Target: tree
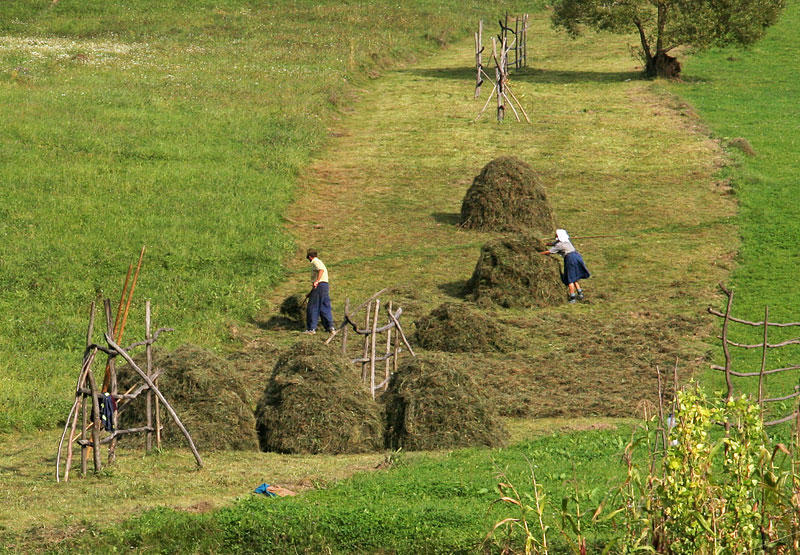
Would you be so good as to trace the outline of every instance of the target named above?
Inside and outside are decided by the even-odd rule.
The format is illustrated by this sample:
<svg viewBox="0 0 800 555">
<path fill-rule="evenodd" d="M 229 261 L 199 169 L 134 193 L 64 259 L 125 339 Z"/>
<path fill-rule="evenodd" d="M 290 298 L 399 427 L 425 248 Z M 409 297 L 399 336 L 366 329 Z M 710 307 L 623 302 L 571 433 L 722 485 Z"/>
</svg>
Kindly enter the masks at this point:
<svg viewBox="0 0 800 555">
<path fill-rule="evenodd" d="M 714 46 L 749 45 L 761 38 L 769 26 L 775 23 L 784 5 L 784 0 L 555 0 L 552 22 L 554 26 L 564 28 L 573 37 L 579 35 L 583 27 L 618 33 L 627 33 L 637 29 L 641 43 L 640 55 L 644 63 L 644 71 L 647 76 L 676 77 L 680 74 L 680 65 L 675 57 L 668 54 L 680 45 L 700 50 Z"/>
</svg>

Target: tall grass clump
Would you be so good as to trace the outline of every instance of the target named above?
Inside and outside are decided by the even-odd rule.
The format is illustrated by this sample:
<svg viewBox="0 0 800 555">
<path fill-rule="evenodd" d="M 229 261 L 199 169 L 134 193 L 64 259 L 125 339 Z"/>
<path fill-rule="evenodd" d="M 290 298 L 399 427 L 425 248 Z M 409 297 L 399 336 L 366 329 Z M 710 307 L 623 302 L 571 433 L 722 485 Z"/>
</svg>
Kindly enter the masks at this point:
<svg viewBox="0 0 800 555">
<path fill-rule="evenodd" d="M 4 2 L 0 7 L 0 194 L 0 350 L 0 431 L 53 426 L 66 412 L 91 300 L 118 296 L 127 266 L 145 244 L 148 248 L 136 296 L 153 300 L 155 322 L 178 330 L 170 341 L 216 347 L 224 340 L 227 323 L 246 319 L 258 310 L 265 293 L 283 274 L 282 262 L 294 247 L 281 218 L 293 197 L 295 181 L 311 155 L 325 143 L 333 116 L 355 103 L 358 85 L 383 70 L 437 49 L 470 30 L 478 18 L 501 13 L 512 2 L 486 7 L 452 1 L 372 2 L 367 10 L 347 2 L 262 3 L 240 0 L 188 2 L 157 1 L 85 3 L 79 0 Z M 129 325 L 129 337 L 142 333 Z"/>
</svg>

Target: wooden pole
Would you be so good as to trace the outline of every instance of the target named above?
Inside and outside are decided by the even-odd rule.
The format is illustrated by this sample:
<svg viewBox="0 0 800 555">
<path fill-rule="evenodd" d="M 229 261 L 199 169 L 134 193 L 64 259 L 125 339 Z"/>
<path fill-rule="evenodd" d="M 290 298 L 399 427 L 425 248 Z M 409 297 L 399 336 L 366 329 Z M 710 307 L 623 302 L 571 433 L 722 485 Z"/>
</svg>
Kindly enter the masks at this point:
<svg viewBox="0 0 800 555">
<path fill-rule="evenodd" d="M 394 323 L 401 338 L 407 349 L 408 349 L 412 356 L 416 357 L 416 356 L 406 337 L 398 320 L 393 313 L 389 313 L 389 317 Z"/>
<path fill-rule="evenodd" d="M 476 66 L 477 70 L 476 81 L 475 98 L 478 98 L 480 94 L 480 89 L 483 81 L 482 76 L 482 51 L 483 53 L 482 39 L 483 21 L 479 19 L 478 31 L 475 36 L 476 56 Z"/>
<path fill-rule="evenodd" d="M 761 364 L 759 375 L 758 396 L 758 401 L 760 409 L 762 413 L 762 418 L 763 420 L 764 400 L 764 384 L 766 364 L 766 360 L 768 345 L 768 320 L 769 310 L 768 306 L 765 306 L 764 328 L 763 335 L 763 342 Z"/>
<path fill-rule="evenodd" d="M 100 433 L 102 425 L 99 404 L 99 396 L 101 393 L 98 389 L 94 376 L 90 367 L 87 371 L 87 376 L 89 380 L 94 415 L 93 424 L 91 428 L 92 438 L 92 449 L 95 473 L 102 471 L 102 465 L 100 449 Z"/>
<path fill-rule="evenodd" d="M 87 439 L 88 413 L 88 405 L 86 401 L 86 396 L 82 394 L 81 399 L 82 422 L 81 439 L 85 441 Z M 93 330 L 95 318 L 95 302 L 93 301 L 90 307 L 90 320 L 87 332 L 86 342 L 87 347 L 92 344 Z M 81 443 L 81 476 L 85 477 L 87 473 L 88 461 L 88 447 L 85 443 Z"/>
<path fill-rule="evenodd" d="M 396 375 L 398 368 L 398 363 L 400 348 L 400 334 L 396 332 L 394 342 L 394 350 L 392 360 L 392 373 Z M 388 390 L 388 380 L 383 390 Z"/>
<path fill-rule="evenodd" d="M 520 69 L 520 40 L 519 25 L 520 21 L 518 16 L 515 16 L 515 38 L 514 42 L 515 58 L 515 69 Z"/>
<path fill-rule="evenodd" d="M 147 298 L 145 306 L 145 326 L 146 352 L 146 371 L 148 376 L 152 379 L 152 351 L 151 316 L 151 301 Z M 148 390 L 146 394 L 146 425 L 148 429 L 146 433 L 145 442 L 145 446 L 146 452 L 150 452 L 152 448 L 153 438 L 153 413 L 152 400 L 153 398 L 152 391 Z"/>
<path fill-rule="evenodd" d="M 347 343 L 349 327 L 345 325 L 342 338 L 342 354 L 346 356 L 347 350 Z M 345 298 L 345 315 L 349 315 L 349 298 Z"/>
<path fill-rule="evenodd" d="M 203 468 L 202 460 L 190 435 L 180 420 L 177 414 L 147 374 L 141 370 L 128 353 L 123 350 L 120 346 L 116 344 L 110 336 L 106 335 L 106 340 L 112 349 L 121 355 L 136 373 L 143 379 L 165 407 L 175 423 L 184 435 L 196 460 L 198 467 Z"/>
<path fill-rule="evenodd" d="M 373 319 L 370 337 L 370 345 L 371 349 L 370 356 L 370 389 L 373 399 L 375 398 L 375 379 L 376 359 L 375 361 L 376 353 L 377 329 L 377 325 L 379 313 L 380 300 L 376 299 Z"/>
<path fill-rule="evenodd" d="M 114 357 L 108 356 L 107 371 L 108 383 L 110 387 L 112 396 L 118 394 L 117 385 L 116 362 Z M 107 330 L 109 335 L 114 335 L 114 325 L 112 321 L 112 316 L 110 299 L 105 299 L 104 304 Z M 112 438 L 109 448 L 108 455 L 108 460 L 109 464 L 113 464 L 115 460 L 116 438 Z M 112 427 L 116 430 L 116 410 L 112 417 Z M 104 386 L 104 394 L 107 390 Z M 93 447 L 97 449 L 98 445 Z"/>
<path fill-rule="evenodd" d="M 385 386 L 384 389 L 387 387 L 390 374 L 391 358 L 387 358 L 385 364 L 384 382 Z M 391 327 L 387 331 L 386 348 L 386 352 L 388 355 L 391 351 L 392 341 L 392 329 Z M 388 304 L 387 310 L 391 313 L 392 309 L 392 301 L 390 300 Z"/>
<path fill-rule="evenodd" d="M 725 314 L 723 322 L 722 339 L 723 352 L 725 359 L 725 371 L 727 391 L 726 401 L 730 401 L 733 397 L 733 387 L 731 373 L 731 358 L 728 340 L 728 328 L 733 298 L 733 291 L 729 291 L 723 287 L 723 290 L 728 297 Z"/>
<path fill-rule="evenodd" d="M 369 347 L 369 342 L 370 340 L 369 335 L 365 335 L 364 339 L 363 352 L 363 359 L 368 361 Z M 370 325 L 370 318 L 371 314 L 372 302 L 366 306 L 365 329 L 369 330 Z M 362 361 L 362 368 L 361 375 L 362 381 L 366 382 L 367 376 L 367 363 Z"/>
<path fill-rule="evenodd" d="M 503 90 L 502 64 L 497 58 L 497 51 L 495 37 L 492 37 L 492 46 L 493 56 L 495 60 L 495 75 L 497 95 L 497 121 L 502 122 L 504 117 Z"/>
</svg>

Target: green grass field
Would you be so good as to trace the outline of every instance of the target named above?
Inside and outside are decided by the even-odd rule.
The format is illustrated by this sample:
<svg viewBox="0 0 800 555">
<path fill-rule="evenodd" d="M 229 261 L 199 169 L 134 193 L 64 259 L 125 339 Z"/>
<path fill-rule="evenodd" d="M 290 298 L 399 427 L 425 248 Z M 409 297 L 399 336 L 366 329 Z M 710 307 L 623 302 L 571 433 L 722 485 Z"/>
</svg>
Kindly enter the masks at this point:
<svg viewBox="0 0 800 555">
<path fill-rule="evenodd" d="M 87 6 L 65 1 L 3 4 L 0 31 L 0 107 L 10 124 L 1 128 L 0 179 L 20 186 L 3 188 L 0 304 L 6 317 L 0 326 L 3 449 L 0 464 L 5 491 L 0 493 L 0 542 L 9 550 L 216 552 L 223 551 L 437 552 L 472 551 L 503 511 L 490 508 L 499 471 L 530 492 L 528 459 L 548 494 L 551 524 L 575 477 L 593 502 L 623 476 L 618 455 L 628 437 L 628 421 L 607 420 L 597 415 L 636 413 L 636 401 L 653 397 L 655 364 L 697 373 L 713 388 L 720 382 L 706 372 L 714 322 L 702 312 L 719 301 L 714 284 L 722 279 L 736 287 L 739 316 L 758 320 L 768 302 L 776 319 L 792 319 L 793 167 L 797 163 L 795 83 L 775 68 L 789 68 L 797 55 L 779 38 L 797 35 L 800 17 L 794 4 L 768 38 L 750 51 L 714 52 L 685 61 L 684 83 L 640 82 L 623 39 L 595 35 L 574 43 L 548 29 L 545 15 L 535 16 L 537 44 L 528 69 L 512 76 L 512 85 L 532 115 L 532 126 L 473 120 L 483 102 L 472 102 L 471 40 L 440 51 L 439 42 L 466 34 L 483 8 L 417 2 L 400 9 L 384 3 L 364 12 L 357 3 L 293 4 L 291 10 L 238 2 Z M 567 416 L 558 420 L 516 419 L 510 448 L 403 455 L 387 471 L 352 473 L 377 467 L 384 454 L 348 458 L 208 453 L 206 471 L 195 472 L 189 454 L 176 450 L 148 457 L 135 449 L 122 448 L 118 468 L 55 487 L 52 480 L 57 423 L 66 415 L 90 300 L 99 294 L 117 296 L 125 271 L 143 243 L 149 248 L 139 292 L 155 302 L 157 324 L 178 327 L 169 345 L 190 340 L 225 351 L 253 339 L 284 345 L 292 334 L 264 329 L 279 299 L 304 287 L 305 266 L 288 256 L 309 242 L 321 248 L 333 276 L 335 309 L 389 283 L 411 321 L 446 299 L 468 278 L 486 234 L 458 231 L 453 224 L 465 188 L 484 163 L 513 146 L 542 174 L 560 223 L 583 234 L 619 234 L 627 239 L 585 243 L 580 246 L 595 276 L 586 285 L 590 303 L 540 312 L 495 311 L 527 345 L 507 360 L 482 359 L 488 384 L 504 384 L 497 402 L 519 404 L 523 414 Z M 310 490 L 295 499 L 267 500 L 248 495 L 263 480 Z M 703 124 L 719 139 L 745 136 L 758 152 L 755 159 L 721 151 Z M 138 515 L 110 528 L 98 521 L 100 494 L 120 500 L 114 522 Z M 275 76 L 303 70 L 314 79 L 300 92 Z M 364 29 L 383 24 L 398 30 L 378 42 Z M 590 528 L 592 547 L 602 544 L 609 530 Z M 308 48 L 291 48 L 296 35 L 316 37 Z M 130 197 L 149 200 L 150 207 L 122 202 Z M 718 170 L 729 155 L 736 164 Z M 735 219 L 733 197 L 742 205 Z"/>
<path fill-rule="evenodd" d="M 716 50 L 688 59 L 685 68 L 688 79 L 683 83 L 669 86 L 669 90 L 687 99 L 712 129 L 714 134 L 727 149 L 732 161 L 722 174 L 735 190 L 739 205 L 738 226 L 742 241 L 728 286 L 734 291 L 733 316 L 752 321 L 763 321 L 766 306 L 771 322 L 798 322 L 800 302 L 796 285 L 796 272 L 800 258 L 796 238 L 800 232 L 800 207 L 796 201 L 800 185 L 796 176 L 800 161 L 800 113 L 796 100 L 800 94 L 800 83 L 785 69 L 797 49 L 785 38 L 795 35 L 800 27 L 800 6 L 792 1 L 778 25 L 759 43 L 747 50 L 734 49 Z M 768 352 L 767 369 L 798 364 L 800 352 L 797 344 Z M 733 365 L 742 371 L 758 371 L 761 364 L 761 349 L 747 351 L 733 349 Z M 798 381 L 790 373 L 768 378 L 767 391 L 773 396 L 786 395 Z M 739 326 L 731 329 L 732 339 L 745 343 L 757 344 L 763 341 L 763 330 Z M 798 337 L 797 327 L 782 330 L 770 327 L 770 343 Z M 748 155 L 729 143 L 742 137 L 752 145 L 755 155 Z M 716 387 L 722 389 L 724 380 L 719 374 L 705 378 Z M 755 378 L 742 387 L 752 393 L 757 386 Z M 790 403 L 777 408 L 776 414 L 789 413 Z M 722 362 L 720 349 L 717 363 Z"/>
<path fill-rule="evenodd" d="M 229 339 L 228 325 L 250 319 L 262 306 L 265 293 L 284 274 L 283 263 L 294 247 L 281 219 L 294 194 L 297 176 L 314 152 L 327 142 L 331 119 L 358 94 L 358 88 L 390 65 L 405 63 L 468 31 L 479 17 L 488 15 L 484 6 L 422 1 L 405 8 L 390 2 L 371 3 L 369 9 L 356 2 L 296 2 L 289 5 L 241 1 L 105 3 L 88 5 L 76 0 L 3 2 L 0 11 L 0 197 L 0 431 L 53 427 L 65 415 L 82 352 L 90 302 L 108 296 L 116 308 L 128 265 L 135 262 L 143 244 L 147 249 L 126 336 L 131 341 L 142 338 L 144 298 L 152 298 L 155 325 L 175 328 L 165 345 L 193 342 L 217 349 Z"/>
</svg>

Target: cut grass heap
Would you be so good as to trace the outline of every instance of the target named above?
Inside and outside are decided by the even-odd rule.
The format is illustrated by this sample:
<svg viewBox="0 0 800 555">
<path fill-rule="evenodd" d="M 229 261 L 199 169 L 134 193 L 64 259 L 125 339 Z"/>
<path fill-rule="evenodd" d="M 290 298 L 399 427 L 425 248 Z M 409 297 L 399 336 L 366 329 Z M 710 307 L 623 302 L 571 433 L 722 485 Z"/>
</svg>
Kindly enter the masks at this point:
<svg viewBox="0 0 800 555">
<path fill-rule="evenodd" d="M 475 446 L 487 446 L 494 447 L 503 445 L 507 437 L 507 433 L 498 419 L 497 413 L 483 391 L 463 368 L 456 357 L 441 353 L 424 353 L 405 362 L 392 378 L 386 394 L 386 417 L 387 421 L 386 446 L 393 449 L 425 450 Z"/>
<path fill-rule="evenodd" d="M 414 337 L 419 346 L 427 350 L 451 352 L 506 352 L 512 349 L 512 342 L 508 340 L 506 327 L 496 322 L 488 316 L 461 303 L 444 303 L 422 318 L 415 322 L 416 329 Z"/>
<path fill-rule="evenodd" d="M 467 297 L 483 306 L 489 305 L 493 303 L 506 308 L 520 308 L 554 306 L 562 303 L 564 299 L 564 288 L 560 276 L 560 266 L 555 259 L 537 254 L 547 248 L 538 238 L 523 235 L 497 237 L 482 247 L 478 262 L 466 288 Z"/>
<path fill-rule="evenodd" d="M 258 450 L 258 441 L 255 430 L 255 420 L 245 388 L 227 361 L 199 347 L 192 345 L 184 345 L 165 356 L 155 358 L 156 366 L 164 371 L 158 381 L 159 388 L 175 410 L 200 451 L 235 450 Z M 144 395 L 140 395 L 125 410 L 120 412 L 120 428 L 142 426 L 146 421 L 146 403 Z M 166 412 L 162 408 L 162 442 L 168 446 L 184 446 L 186 441 L 183 435 Z M 121 388 L 140 382 L 130 369 L 123 367 L 120 376 Z M 136 362 L 142 368 L 142 355 Z"/>
<path fill-rule="evenodd" d="M 262 450 L 283 453 L 306 454 L 339 454 L 368 452 L 380 449 L 383 430 L 381 407 L 372 400 L 367 389 L 360 380 L 352 363 L 336 350 L 325 346 L 317 339 L 307 337 L 297 342 L 279 357 L 256 410 L 257 428 Z"/>
<path fill-rule="evenodd" d="M 555 227 L 555 220 L 544 190 L 536 174 L 528 164 L 516 157 L 504 156 L 495 159 L 488 163 L 474 179 L 464 198 L 461 208 L 461 224 L 463 228 L 487 231 L 526 231 L 548 236 L 552 234 Z"/>
</svg>

